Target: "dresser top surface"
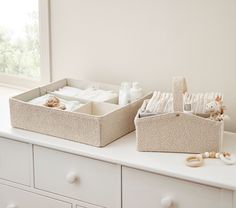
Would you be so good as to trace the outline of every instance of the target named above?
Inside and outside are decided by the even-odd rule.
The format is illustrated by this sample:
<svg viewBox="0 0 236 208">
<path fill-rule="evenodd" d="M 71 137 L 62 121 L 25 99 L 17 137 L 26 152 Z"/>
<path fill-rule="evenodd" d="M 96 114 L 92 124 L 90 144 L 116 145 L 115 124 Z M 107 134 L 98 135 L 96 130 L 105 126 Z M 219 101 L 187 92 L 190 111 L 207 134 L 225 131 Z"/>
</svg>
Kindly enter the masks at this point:
<svg viewBox="0 0 236 208">
<path fill-rule="evenodd" d="M 92 158 L 138 169 L 152 172 L 186 180 L 218 187 L 229 189 L 236 190 L 236 165 L 228 166 L 223 164 L 220 160 L 214 159 L 209 159 L 205 160 L 204 166 L 197 168 L 190 168 L 185 165 L 184 161 L 188 154 L 172 153 L 142 152 L 138 152 L 136 148 L 135 131 L 117 140 L 104 148 L 99 148 L 62 139 L 37 133 L 14 128 L 11 127 L 8 100 L 7 98 L 0 98 L 0 137 L 2 137 L 50 148 Z M 236 155 L 236 133 L 225 132 L 224 134 L 223 151 L 228 151 Z"/>
</svg>

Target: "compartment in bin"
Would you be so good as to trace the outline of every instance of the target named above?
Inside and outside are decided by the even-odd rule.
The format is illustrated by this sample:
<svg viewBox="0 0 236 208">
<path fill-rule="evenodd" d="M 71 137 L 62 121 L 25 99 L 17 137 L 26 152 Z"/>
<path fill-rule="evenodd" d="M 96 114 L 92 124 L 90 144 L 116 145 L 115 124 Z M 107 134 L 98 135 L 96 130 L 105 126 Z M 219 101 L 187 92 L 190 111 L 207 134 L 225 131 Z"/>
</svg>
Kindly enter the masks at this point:
<svg viewBox="0 0 236 208">
<path fill-rule="evenodd" d="M 121 108 L 120 107 L 120 106 L 113 104 L 109 103 L 97 102 L 90 102 L 76 109 L 74 112 L 79 113 L 87 114 L 97 116 L 103 116 L 114 111 Z"/>
</svg>

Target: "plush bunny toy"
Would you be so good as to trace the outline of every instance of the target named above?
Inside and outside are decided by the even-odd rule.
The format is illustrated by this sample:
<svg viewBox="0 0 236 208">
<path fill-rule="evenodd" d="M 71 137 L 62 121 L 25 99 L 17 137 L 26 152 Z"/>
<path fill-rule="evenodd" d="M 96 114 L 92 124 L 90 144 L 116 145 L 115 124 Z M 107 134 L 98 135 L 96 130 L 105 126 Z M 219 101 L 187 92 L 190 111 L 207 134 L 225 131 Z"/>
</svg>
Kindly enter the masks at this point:
<svg viewBox="0 0 236 208">
<path fill-rule="evenodd" d="M 52 108 L 60 109 L 61 110 L 65 110 L 66 108 L 66 106 L 64 104 L 60 103 L 59 97 L 58 99 L 56 96 L 51 96 L 46 100 L 46 104 L 45 102 L 44 106 Z"/>
<path fill-rule="evenodd" d="M 215 100 L 211 102 L 206 105 L 206 112 L 209 113 L 210 117 L 208 117 L 212 120 L 218 121 L 222 121 L 223 119 L 224 114 L 225 106 L 223 106 L 222 98 L 219 96 L 217 96 Z"/>
</svg>

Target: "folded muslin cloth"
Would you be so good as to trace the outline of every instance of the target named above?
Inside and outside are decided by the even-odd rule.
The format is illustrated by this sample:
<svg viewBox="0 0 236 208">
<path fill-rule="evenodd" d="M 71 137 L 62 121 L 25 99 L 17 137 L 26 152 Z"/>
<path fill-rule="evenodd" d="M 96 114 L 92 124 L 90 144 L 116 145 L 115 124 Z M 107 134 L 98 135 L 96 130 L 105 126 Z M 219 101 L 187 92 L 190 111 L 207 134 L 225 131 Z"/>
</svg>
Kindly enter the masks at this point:
<svg viewBox="0 0 236 208">
<path fill-rule="evenodd" d="M 83 105 L 83 104 L 78 101 L 69 101 L 59 98 L 57 99 L 59 99 L 61 104 L 65 105 L 66 108 L 65 111 L 70 111 L 70 112 L 74 111 L 79 107 Z M 50 94 L 45 94 L 45 95 L 35 98 L 29 101 L 27 101 L 31 104 L 35 105 L 44 106 L 44 105 L 49 98 L 49 97 L 53 95 Z"/>
<path fill-rule="evenodd" d="M 82 90 L 77 88 L 66 86 L 62 88 L 60 88 L 60 89 L 53 92 L 53 94 L 63 95 L 65 96 L 76 97 L 76 95 L 81 93 L 84 91 Z"/>
<path fill-rule="evenodd" d="M 218 96 L 219 97 L 220 97 L 223 102 L 223 95 L 220 93 L 210 92 L 212 93 L 201 93 L 193 94 L 185 93 L 183 98 L 184 100 L 184 104 L 191 104 L 191 106 L 193 114 L 206 114 L 207 109 L 206 108 L 207 104 L 216 100 Z"/>
<path fill-rule="evenodd" d="M 149 101 L 145 109 L 141 109 L 142 113 L 153 114 L 158 114 L 169 113 L 174 112 L 173 107 L 173 95 L 170 93 L 162 93 L 158 91 L 154 91 L 152 98 Z M 183 95 L 184 105 L 191 105 L 191 110 L 193 114 L 206 114 L 206 105 L 211 102 L 216 100 L 217 96 L 221 97 L 223 102 L 223 95 L 220 93 L 202 93 L 192 94 L 186 93 L 184 94 Z"/>
<path fill-rule="evenodd" d="M 53 92 L 54 95 L 59 95 L 72 97 L 84 100 L 92 101 L 103 102 L 110 100 L 114 98 L 118 98 L 118 94 L 114 92 L 109 90 L 105 90 L 97 89 L 91 87 L 84 90 L 79 89 L 77 88 L 66 86 L 62 88 L 61 88 L 58 90 Z"/>
</svg>

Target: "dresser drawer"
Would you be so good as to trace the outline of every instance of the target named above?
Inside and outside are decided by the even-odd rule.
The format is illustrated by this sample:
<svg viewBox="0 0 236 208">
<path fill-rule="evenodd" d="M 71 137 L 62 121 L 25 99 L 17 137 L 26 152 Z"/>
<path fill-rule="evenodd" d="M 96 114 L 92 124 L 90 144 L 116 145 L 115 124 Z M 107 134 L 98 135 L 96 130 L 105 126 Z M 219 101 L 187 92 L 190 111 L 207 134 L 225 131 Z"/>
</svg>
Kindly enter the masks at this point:
<svg viewBox="0 0 236 208">
<path fill-rule="evenodd" d="M 142 208 L 146 207 L 151 208 L 215 208 L 232 208 L 232 192 L 226 190 L 223 195 L 220 189 L 207 186 L 184 181 L 172 178 L 138 170 L 124 167 L 122 170 L 122 176 L 123 180 L 122 184 L 123 202 L 123 208 Z"/>
<path fill-rule="evenodd" d="M 24 143 L 11 140 L 10 139 L 0 138 L 0 179 L 4 179 L 7 180 L 26 185 L 30 186 L 30 180 L 31 160 L 32 152 L 31 145 L 29 144 Z"/>
<path fill-rule="evenodd" d="M 3 208 L 71 208 L 71 204 L 55 200 L 50 198 L 35 194 L 25 191 L 11 187 L 4 185 L 0 185 L 0 207 Z"/>
<path fill-rule="evenodd" d="M 35 145 L 34 149 L 35 171 L 35 184 L 36 188 L 76 199 L 99 206 L 114 208 L 119 207 L 121 203 L 121 175 L 120 166 L 71 154 L 41 147 Z"/>
</svg>

